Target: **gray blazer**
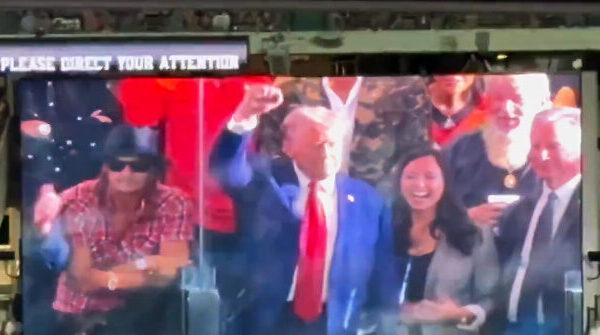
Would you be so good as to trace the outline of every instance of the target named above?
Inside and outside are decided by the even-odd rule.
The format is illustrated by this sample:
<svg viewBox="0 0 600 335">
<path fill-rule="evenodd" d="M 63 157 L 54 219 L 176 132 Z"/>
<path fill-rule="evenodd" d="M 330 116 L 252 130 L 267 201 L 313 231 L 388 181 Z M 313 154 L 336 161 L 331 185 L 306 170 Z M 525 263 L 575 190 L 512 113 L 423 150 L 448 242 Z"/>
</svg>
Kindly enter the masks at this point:
<svg viewBox="0 0 600 335">
<path fill-rule="evenodd" d="M 473 305 L 478 305 L 486 311 L 486 318 L 489 317 L 494 307 L 493 296 L 499 281 L 499 264 L 492 231 L 488 228 L 480 228 L 483 238 L 481 243 L 477 245 L 470 256 L 465 255 L 448 244 L 446 239 L 442 236 L 431 261 L 427 274 L 424 295 L 425 299 L 434 300 L 446 297 L 453 298 L 460 306 Z M 422 335 L 446 335 L 476 334 L 480 332 L 459 329 L 455 324 L 441 323 L 437 324 L 421 324 Z M 408 334 L 407 326 L 399 325 L 397 335 L 403 335 Z"/>
</svg>

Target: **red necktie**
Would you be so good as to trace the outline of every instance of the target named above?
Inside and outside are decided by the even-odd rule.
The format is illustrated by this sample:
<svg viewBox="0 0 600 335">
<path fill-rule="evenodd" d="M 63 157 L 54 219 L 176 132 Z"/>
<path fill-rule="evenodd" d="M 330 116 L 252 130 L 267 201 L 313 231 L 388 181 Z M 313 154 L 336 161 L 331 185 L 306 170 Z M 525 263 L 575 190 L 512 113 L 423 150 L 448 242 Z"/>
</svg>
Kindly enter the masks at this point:
<svg viewBox="0 0 600 335">
<path fill-rule="evenodd" d="M 319 317 L 323 309 L 322 301 L 327 239 L 327 230 L 325 214 L 323 205 L 318 197 L 318 186 L 317 182 L 311 181 L 309 185 L 309 190 L 304 217 L 301 226 L 299 246 L 299 258 L 293 309 L 296 315 L 305 321 L 314 321 Z"/>
</svg>

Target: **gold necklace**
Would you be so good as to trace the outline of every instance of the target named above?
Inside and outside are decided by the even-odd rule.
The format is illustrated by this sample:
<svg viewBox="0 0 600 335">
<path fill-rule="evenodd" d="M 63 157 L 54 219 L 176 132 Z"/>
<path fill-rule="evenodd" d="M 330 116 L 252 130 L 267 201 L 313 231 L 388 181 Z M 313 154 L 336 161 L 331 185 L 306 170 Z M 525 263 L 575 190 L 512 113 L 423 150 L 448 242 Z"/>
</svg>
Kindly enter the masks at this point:
<svg viewBox="0 0 600 335">
<path fill-rule="evenodd" d="M 518 181 L 517 178 L 513 172 L 514 170 L 511 166 L 507 158 L 506 166 L 507 174 L 504 178 L 504 186 L 509 189 L 513 189 L 518 185 Z"/>
<path fill-rule="evenodd" d="M 510 170 L 507 175 L 504 178 L 504 186 L 510 189 L 512 189 L 516 187 L 518 183 L 516 177 Z"/>
</svg>

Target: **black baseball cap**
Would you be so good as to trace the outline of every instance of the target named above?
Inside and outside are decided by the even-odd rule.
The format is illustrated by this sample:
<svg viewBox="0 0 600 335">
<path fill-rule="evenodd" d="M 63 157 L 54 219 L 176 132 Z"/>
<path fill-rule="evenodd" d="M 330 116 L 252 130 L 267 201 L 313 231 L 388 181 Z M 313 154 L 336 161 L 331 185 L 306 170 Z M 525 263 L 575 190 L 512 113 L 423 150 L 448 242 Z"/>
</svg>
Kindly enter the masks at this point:
<svg viewBox="0 0 600 335">
<path fill-rule="evenodd" d="M 160 152 L 159 132 L 155 129 L 148 127 L 135 127 L 128 125 L 117 125 L 109 133 L 105 141 L 103 151 L 103 160 L 105 161 L 120 157 L 141 157 L 152 160 L 158 167 L 164 167 L 165 163 L 164 158 Z"/>
</svg>

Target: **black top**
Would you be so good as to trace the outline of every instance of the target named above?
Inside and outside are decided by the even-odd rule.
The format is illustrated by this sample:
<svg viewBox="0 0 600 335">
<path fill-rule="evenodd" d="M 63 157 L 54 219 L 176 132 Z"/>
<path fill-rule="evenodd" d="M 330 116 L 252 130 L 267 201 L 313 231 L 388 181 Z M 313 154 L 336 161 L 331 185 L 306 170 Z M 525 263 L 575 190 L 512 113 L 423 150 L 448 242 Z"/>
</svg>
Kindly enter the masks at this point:
<svg viewBox="0 0 600 335">
<path fill-rule="evenodd" d="M 471 134 L 465 135 L 445 150 L 444 154 L 447 166 L 450 170 L 452 187 L 455 196 L 468 208 L 486 203 L 488 195 L 501 194 L 511 194 L 525 197 L 536 191 L 541 184 L 539 179 L 528 164 L 523 167 L 512 172 L 516 178 L 517 184 L 515 188 L 509 189 L 504 184 L 504 179 L 509 172 L 505 170 L 492 165 L 488 159 L 481 130 Z"/>
<path fill-rule="evenodd" d="M 121 105 L 110 89 L 106 80 L 69 78 L 52 80 L 30 79 L 20 81 L 17 90 L 19 102 L 20 121 L 36 120 L 48 123 L 52 130 L 50 138 L 44 139 L 26 136 L 22 136 L 22 150 L 24 157 L 22 168 L 24 176 L 23 197 L 26 205 L 32 205 L 36 198 L 40 184 L 52 183 L 62 190 L 85 180 L 97 177 L 102 164 L 101 155 L 104 141 L 108 133 L 113 126 L 121 123 Z M 102 122 L 91 115 L 100 109 L 102 116 L 108 117 L 112 122 Z"/>
<path fill-rule="evenodd" d="M 424 295 L 425 285 L 428 269 L 432 259 L 434 252 L 419 256 L 410 256 L 407 271 L 408 271 L 404 285 L 405 287 L 405 297 L 404 302 L 417 302 L 424 299 Z"/>
<path fill-rule="evenodd" d="M 413 303 L 418 302 L 424 299 L 424 293 L 427 274 L 434 252 L 419 256 L 409 256 L 409 261 L 407 262 L 407 266 L 405 274 L 405 279 L 403 284 L 404 296 L 403 302 Z M 409 335 L 422 335 L 421 327 L 417 325 L 408 326 Z"/>
</svg>

